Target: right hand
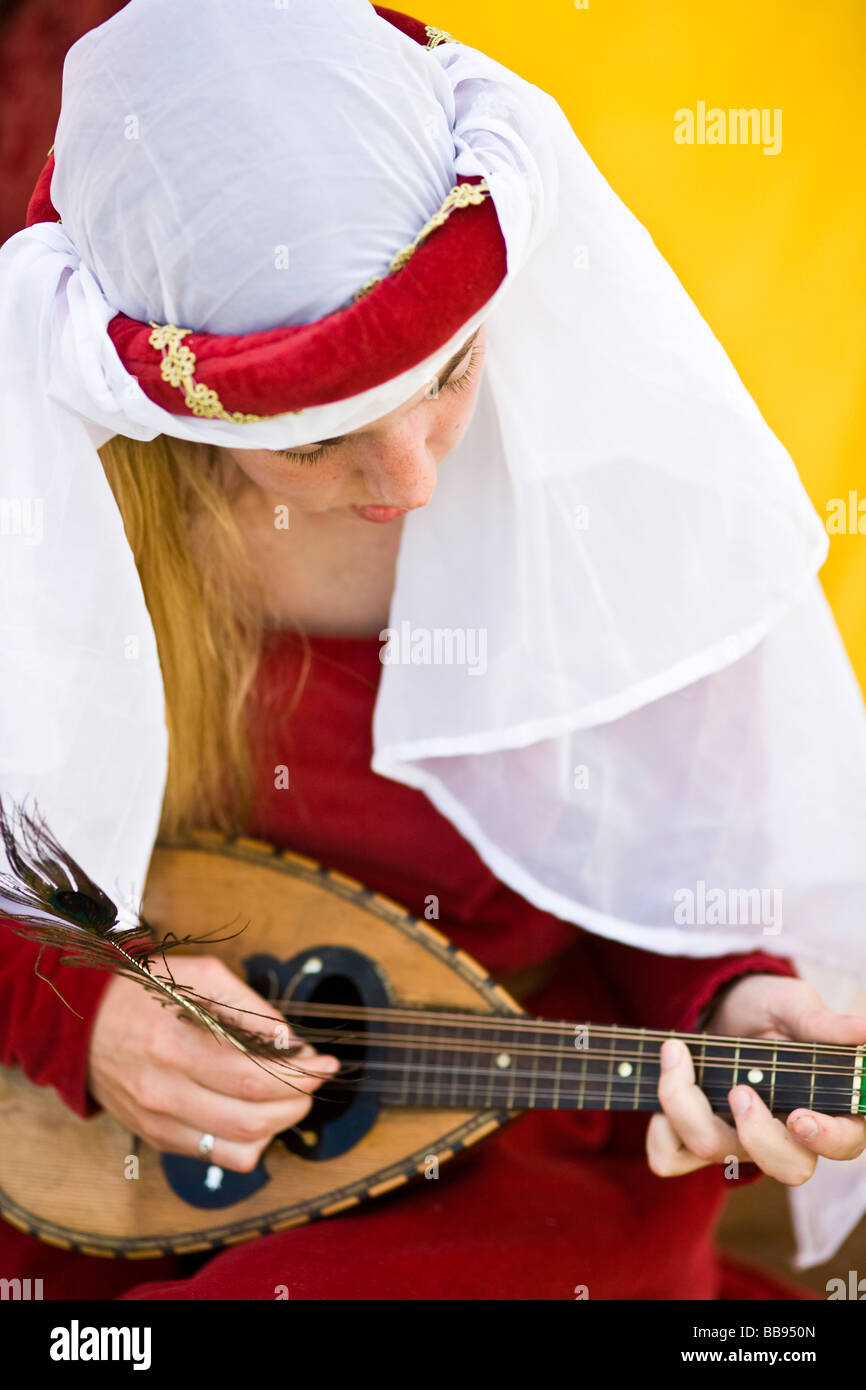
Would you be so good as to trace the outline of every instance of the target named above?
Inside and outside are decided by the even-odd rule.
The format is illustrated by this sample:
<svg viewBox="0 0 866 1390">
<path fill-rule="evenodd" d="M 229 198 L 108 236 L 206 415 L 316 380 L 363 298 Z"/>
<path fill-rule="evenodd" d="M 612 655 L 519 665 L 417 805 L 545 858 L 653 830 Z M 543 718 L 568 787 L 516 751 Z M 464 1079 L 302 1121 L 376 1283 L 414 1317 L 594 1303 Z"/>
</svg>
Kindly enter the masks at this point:
<svg viewBox="0 0 866 1390">
<path fill-rule="evenodd" d="M 311 1046 L 275 1067 L 262 1057 L 272 1076 L 228 1042 L 218 1042 L 201 1026 L 181 1021 L 176 1012 L 130 978 L 114 976 L 104 995 L 91 1032 L 88 1083 L 92 1098 L 120 1122 L 159 1151 L 200 1157 L 198 1145 L 204 1132 L 214 1135 L 215 1145 L 208 1158 L 214 1165 L 239 1172 L 251 1171 L 275 1134 L 300 1122 L 312 1106 L 312 1092 L 340 1066 L 335 1057 L 317 1054 Z M 232 1012 L 231 1005 L 266 1015 L 280 1025 L 285 1041 L 285 1019 L 214 956 L 183 956 L 170 960 L 174 979 L 219 1004 L 219 1017 L 274 1039 L 276 1031 L 265 1018 Z"/>
</svg>

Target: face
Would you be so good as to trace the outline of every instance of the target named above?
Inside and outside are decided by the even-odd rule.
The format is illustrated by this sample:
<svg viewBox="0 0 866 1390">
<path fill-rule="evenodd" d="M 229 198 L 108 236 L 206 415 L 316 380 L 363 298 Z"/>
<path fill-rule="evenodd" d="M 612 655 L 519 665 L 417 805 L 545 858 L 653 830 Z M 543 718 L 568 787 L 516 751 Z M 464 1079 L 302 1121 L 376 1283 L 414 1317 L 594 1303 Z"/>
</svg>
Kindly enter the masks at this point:
<svg viewBox="0 0 866 1390">
<path fill-rule="evenodd" d="M 388 523 L 428 503 L 434 490 L 438 467 L 464 435 L 473 414 L 483 365 L 484 333 L 483 324 L 432 382 L 391 413 L 336 440 L 308 444 L 283 451 L 225 449 L 220 451 L 269 500 L 314 517 L 338 517 L 354 523 Z"/>
</svg>

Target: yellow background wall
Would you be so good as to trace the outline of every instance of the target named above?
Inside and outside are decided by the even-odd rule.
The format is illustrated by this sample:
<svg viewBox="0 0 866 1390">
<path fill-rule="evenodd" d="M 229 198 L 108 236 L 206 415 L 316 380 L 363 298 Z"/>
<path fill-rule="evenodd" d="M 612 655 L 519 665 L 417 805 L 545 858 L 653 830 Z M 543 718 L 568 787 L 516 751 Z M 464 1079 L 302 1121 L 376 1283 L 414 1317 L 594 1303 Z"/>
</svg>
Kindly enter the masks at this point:
<svg viewBox="0 0 866 1390">
<path fill-rule="evenodd" d="M 424 0 L 420 3 L 390 3 L 480 49 L 555 96 L 596 165 L 647 229 L 723 345 L 766 419 L 792 455 L 819 515 L 826 520 L 829 501 L 855 491 L 863 506 L 862 533 L 831 535 L 830 555 L 821 575 L 861 683 L 866 688 L 866 214 L 866 0 L 727 0 L 710 6 L 703 0 L 603 0 L 533 0 Z M 673 140 L 674 113 L 700 101 L 708 108 L 782 108 L 782 148 L 778 156 L 765 155 L 760 145 L 679 145 Z"/>
</svg>

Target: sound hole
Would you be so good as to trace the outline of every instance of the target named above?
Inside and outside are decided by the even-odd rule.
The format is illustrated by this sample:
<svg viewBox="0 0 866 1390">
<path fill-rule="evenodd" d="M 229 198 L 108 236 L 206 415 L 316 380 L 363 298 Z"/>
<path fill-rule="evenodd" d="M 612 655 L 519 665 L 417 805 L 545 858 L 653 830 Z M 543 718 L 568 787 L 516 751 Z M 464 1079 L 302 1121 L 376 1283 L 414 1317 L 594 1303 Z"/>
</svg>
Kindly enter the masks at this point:
<svg viewBox="0 0 866 1390">
<path fill-rule="evenodd" d="M 318 947 L 283 962 L 272 956 L 254 956 L 244 963 L 250 985 L 268 999 L 281 1005 L 292 1028 L 319 1051 L 339 1057 L 343 1068 L 333 1082 L 327 1082 L 317 1090 L 310 1112 L 295 1126 L 278 1136 L 294 1154 L 312 1161 L 328 1160 L 351 1149 L 375 1124 L 379 1109 L 379 1096 L 370 1072 L 371 1064 L 382 1057 L 382 1047 L 358 1040 L 357 1033 L 370 1031 L 361 1018 L 346 1019 L 328 1012 L 328 1007 L 381 1008 L 390 1003 L 385 981 L 373 963 L 360 953 L 343 947 Z M 292 1004 L 326 1006 L 322 1015 L 307 1014 L 302 1006 L 293 1011 Z M 381 1033 L 383 1025 L 377 1022 L 372 1029 Z M 345 1042 L 340 1036 L 352 1034 Z"/>
</svg>

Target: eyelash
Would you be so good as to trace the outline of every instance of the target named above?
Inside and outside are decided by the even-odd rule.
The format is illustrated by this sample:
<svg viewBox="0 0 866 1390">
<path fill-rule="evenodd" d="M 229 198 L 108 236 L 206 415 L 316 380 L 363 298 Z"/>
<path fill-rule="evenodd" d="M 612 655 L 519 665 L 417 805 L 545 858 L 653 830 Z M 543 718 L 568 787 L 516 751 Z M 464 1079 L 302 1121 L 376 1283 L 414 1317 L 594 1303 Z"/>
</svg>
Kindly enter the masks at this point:
<svg viewBox="0 0 866 1390">
<path fill-rule="evenodd" d="M 303 465 L 308 465 L 316 461 L 323 455 L 338 446 L 332 443 L 331 445 L 323 445 L 308 453 L 301 454 L 290 450 L 280 451 L 276 451 L 280 456 L 291 459 Z"/>
<path fill-rule="evenodd" d="M 439 386 L 439 392 L 450 390 L 462 390 L 467 388 L 472 382 L 478 354 L 476 342 L 469 351 L 466 369 L 458 378 L 451 377 L 445 382 Z"/>
<path fill-rule="evenodd" d="M 468 361 L 465 371 L 456 379 L 452 376 L 439 386 L 437 395 L 450 390 L 462 390 L 467 389 L 474 379 L 474 370 L 477 358 L 477 343 L 474 343 L 468 355 Z M 338 444 L 325 444 L 310 452 L 301 454 L 288 450 L 276 451 L 280 456 L 289 458 L 297 461 L 304 465 L 309 465 L 315 462 L 325 454 L 338 447 Z"/>
</svg>

